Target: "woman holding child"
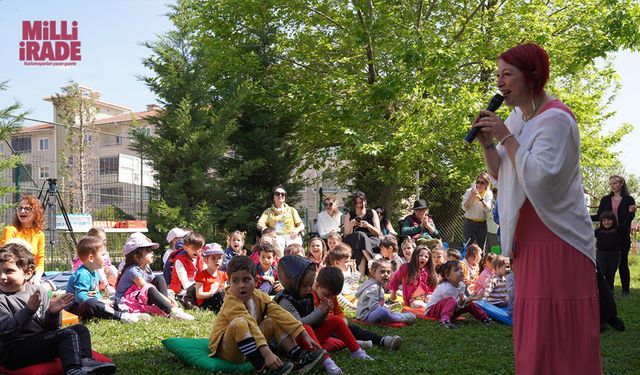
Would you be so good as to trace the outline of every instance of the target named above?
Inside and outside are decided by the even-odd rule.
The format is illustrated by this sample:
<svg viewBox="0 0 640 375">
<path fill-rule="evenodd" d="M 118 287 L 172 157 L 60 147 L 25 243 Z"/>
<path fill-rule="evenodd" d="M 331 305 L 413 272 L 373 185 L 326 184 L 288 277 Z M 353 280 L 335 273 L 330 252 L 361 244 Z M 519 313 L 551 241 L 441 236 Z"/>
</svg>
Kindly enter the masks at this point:
<svg viewBox="0 0 640 375">
<path fill-rule="evenodd" d="M 549 58 L 545 50 L 533 43 L 516 46 L 501 54 L 498 61 L 497 86 L 512 110 L 505 122 L 496 114 L 489 111 L 481 111 L 473 126 L 481 128 L 477 139 L 482 147 L 487 168 L 492 177 L 498 181 L 502 249 L 514 258 L 517 275 L 515 282 L 514 331 L 514 350 L 517 374 L 554 374 L 563 373 L 602 374 L 599 335 L 599 309 L 595 269 L 594 237 L 590 218 L 583 200 L 578 129 L 575 116 L 565 104 L 544 91 L 544 87 L 549 77 Z"/>
</svg>

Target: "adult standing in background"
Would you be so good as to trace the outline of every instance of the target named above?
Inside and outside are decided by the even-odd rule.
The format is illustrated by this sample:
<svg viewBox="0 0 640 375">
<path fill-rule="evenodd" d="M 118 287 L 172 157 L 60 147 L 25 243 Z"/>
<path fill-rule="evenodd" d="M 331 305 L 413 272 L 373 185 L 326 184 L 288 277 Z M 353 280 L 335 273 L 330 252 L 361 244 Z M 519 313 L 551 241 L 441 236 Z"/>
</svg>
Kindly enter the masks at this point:
<svg viewBox="0 0 640 375">
<path fill-rule="evenodd" d="M 0 247 L 8 240 L 14 238 L 22 238 L 31 244 L 31 251 L 35 258 L 36 269 L 34 275 L 30 281 L 33 284 L 38 284 L 44 274 L 45 252 L 44 217 L 44 208 L 38 199 L 33 196 L 28 195 L 21 198 L 16 207 L 16 213 L 11 224 L 3 229 L 0 239 Z"/>
<path fill-rule="evenodd" d="M 484 249 L 487 232 L 487 218 L 490 213 L 493 206 L 493 195 L 490 188 L 490 183 L 489 176 L 486 172 L 482 172 L 476 177 L 475 184 L 466 191 L 462 199 L 462 207 L 464 211 L 463 238 L 465 243 L 475 243 L 482 249 Z"/>
<path fill-rule="evenodd" d="M 331 195 L 324 196 L 324 210 L 318 214 L 316 225 L 318 234 L 322 239 L 326 240 L 329 233 L 333 231 L 340 233 L 341 231 L 342 220 L 342 215 L 337 206 L 335 197 Z"/>
<path fill-rule="evenodd" d="M 630 274 L 628 262 L 628 258 L 631 242 L 630 234 L 632 222 L 635 216 L 636 206 L 634 198 L 630 195 L 624 178 L 619 175 L 612 175 L 609 179 L 610 193 L 601 198 L 596 215 L 591 216 L 593 221 L 599 221 L 601 214 L 605 211 L 612 211 L 616 218 L 618 223 L 618 227 L 622 238 L 622 246 L 621 257 L 619 265 L 619 272 L 621 283 L 623 296 L 628 296 L 630 289 Z"/>
<path fill-rule="evenodd" d="M 277 236 L 277 244 L 281 251 L 290 244 L 297 244 L 302 245 L 302 238 L 301 233 L 304 229 L 304 225 L 296 209 L 290 206 L 285 203 L 287 193 L 281 184 L 272 190 L 272 206 L 264 210 L 257 223 L 256 227 L 262 233 L 263 229 L 269 227 L 274 229 Z"/>
<path fill-rule="evenodd" d="M 501 231 L 500 238 L 503 251 L 513 257 L 516 271 L 514 313 L 514 354 L 517 375 L 537 374 L 602 374 L 600 348 L 599 321 L 599 305 L 595 267 L 595 243 L 591 220 L 584 203 L 580 165 L 580 141 L 576 118 L 565 104 L 545 92 L 544 87 L 549 77 L 549 58 L 545 50 L 535 44 L 530 43 L 516 46 L 501 54 L 498 61 L 497 85 L 507 105 L 513 108 L 505 122 L 492 111 L 481 111 L 473 126 L 480 129 L 478 140 L 482 147 L 488 172 L 498 181 L 498 200 Z M 494 139 L 499 141 L 497 148 Z"/>
</svg>

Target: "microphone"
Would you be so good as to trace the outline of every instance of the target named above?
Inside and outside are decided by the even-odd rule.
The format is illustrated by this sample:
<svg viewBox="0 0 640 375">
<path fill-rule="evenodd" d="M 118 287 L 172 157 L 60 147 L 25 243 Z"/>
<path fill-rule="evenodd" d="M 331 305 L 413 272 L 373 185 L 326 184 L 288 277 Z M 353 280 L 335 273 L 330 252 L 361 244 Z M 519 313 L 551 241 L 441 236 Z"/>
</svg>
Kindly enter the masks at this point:
<svg viewBox="0 0 640 375">
<path fill-rule="evenodd" d="M 491 100 L 488 105 L 486 109 L 488 111 L 494 112 L 503 104 L 504 98 L 501 94 L 496 94 Z M 467 144 L 471 144 L 476 137 L 481 127 L 470 128 L 470 130 L 464 139 Z M 480 116 L 483 117 L 485 116 Z"/>
</svg>

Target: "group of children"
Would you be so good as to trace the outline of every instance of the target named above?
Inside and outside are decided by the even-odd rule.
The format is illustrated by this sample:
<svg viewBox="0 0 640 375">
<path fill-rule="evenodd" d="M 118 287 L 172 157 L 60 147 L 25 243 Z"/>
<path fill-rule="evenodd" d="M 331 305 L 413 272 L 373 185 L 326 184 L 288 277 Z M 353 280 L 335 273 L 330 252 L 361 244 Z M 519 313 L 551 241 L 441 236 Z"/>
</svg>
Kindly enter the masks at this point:
<svg viewBox="0 0 640 375">
<path fill-rule="evenodd" d="M 216 243 L 205 244 L 204 238 L 196 232 L 175 228 L 168 233 L 162 274 L 155 274 L 150 268 L 159 245 L 140 233 L 133 233 L 123 247 L 124 260 L 118 268 L 110 263 L 105 232 L 94 228 L 76 245 L 77 258 L 63 297 L 51 299 L 41 287 L 28 284 L 33 272 L 33 257 L 25 245 L 11 243 L 0 248 L 1 293 L 0 306 L 0 335 L 34 337 L 35 345 L 52 345 L 48 338 L 51 331 L 60 332 L 55 347 L 69 346 L 67 334 L 83 342 L 69 351 L 76 354 L 61 358 L 66 374 L 90 373 L 94 367 L 109 372 L 112 365 L 91 360 L 89 333 L 82 325 L 59 329 L 59 314 L 64 308 L 84 320 L 93 318 L 118 320 L 127 323 L 150 320 L 152 315 L 188 320 L 195 318 L 180 307 L 210 309 L 217 313 L 210 340 L 211 355 L 234 362 L 249 360 L 260 374 L 285 374 L 295 369 L 304 372 L 321 363 L 328 374 L 341 374 L 342 370 L 327 353 L 347 347 L 354 359 L 374 360 L 364 351 L 374 345 L 393 350 L 402 345 L 400 336 L 382 336 L 347 321 L 344 310 L 350 310 L 361 322 L 385 324 L 395 323 L 414 324 L 417 313 L 439 320 L 444 327 L 454 328 L 453 319 L 464 312 L 469 312 L 484 323 L 492 322 L 473 302 L 483 297 L 489 302 L 504 306 L 509 302 L 507 288 L 508 259 L 487 253 L 481 262 L 479 253 L 470 247 L 463 262 L 455 260 L 456 254 L 441 247 L 431 249 L 408 238 L 401 245 L 401 256 L 395 239 L 386 236 L 380 243 L 380 253 L 371 257 L 368 280 L 355 269 L 349 246 L 342 243 L 339 234 L 330 233 L 327 242 L 317 237 L 310 241 L 308 253 L 301 245 L 293 244 L 281 250 L 267 231 L 253 248 L 249 257 L 244 247 L 244 233 L 236 231 L 229 236 L 226 250 Z M 11 340 L 0 348 L 0 354 L 12 353 L 24 343 Z M 402 304 L 412 309 L 402 313 L 389 306 L 402 293 Z M 17 355 L 14 362 L 4 362 L 18 367 L 43 358 L 25 360 Z M 270 348 L 279 348 L 286 360 L 281 360 Z M 21 274 L 10 282 L 5 281 L 11 272 Z M 47 351 L 53 357 L 58 352 Z"/>
</svg>

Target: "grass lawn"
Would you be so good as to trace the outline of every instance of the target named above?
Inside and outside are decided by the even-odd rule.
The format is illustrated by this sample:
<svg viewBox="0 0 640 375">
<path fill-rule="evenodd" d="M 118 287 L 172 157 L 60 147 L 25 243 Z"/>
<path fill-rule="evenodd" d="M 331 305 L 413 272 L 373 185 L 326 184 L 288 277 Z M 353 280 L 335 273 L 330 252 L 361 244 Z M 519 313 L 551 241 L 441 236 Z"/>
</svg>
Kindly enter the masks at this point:
<svg viewBox="0 0 640 375">
<path fill-rule="evenodd" d="M 404 343 L 398 352 L 387 352 L 378 348 L 369 349 L 368 353 L 375 358 L 376 362 L 351 361 L 346 350 L 331 354 L 335 361 L 347 374 L 406 374 L 419 372 L 437 374 L 511 374 L 515 372 L 513 356 L 512 329 L 503 325 L 483 326 L 469 316 L 460 329 L 452 331 L 441 328 L 436 322 L 418 320 L 416 325 L 408 328 L 392 329 L 372 328 L 382 334 L 396 334 L 403 337 Z M 129 325 L 113 321 L 100 321 L 87 324 L 92 333 L 94 349 L 112 358 L 121 374 L 205 374 L 182 363 L 162 346 L 161 340 L 170 337 L 208 337 L 215 316 L 208 312 L 195 312 L 196 322 L 182 322 L 156 317 L 152 321 Z M 626 325 L 625 333 L 607 329 L 601 336 L 601 342 L 604 374 L 640 374 L 640 256 L 631 256 L 631 297 L 620 298 L 619 282 L 616 286 L 616 292 L 619 315 Z M 315 373 L 325 373 L 318 369 Z"/>
</svg>

